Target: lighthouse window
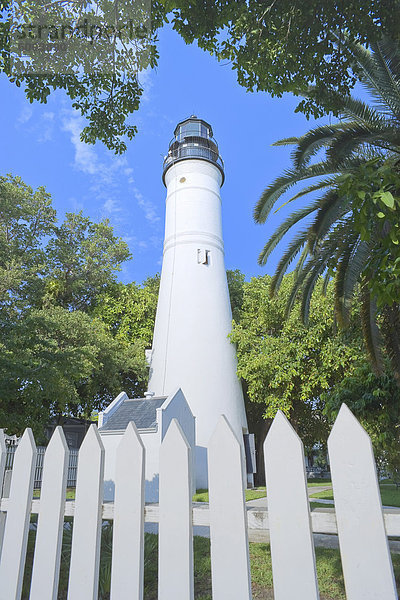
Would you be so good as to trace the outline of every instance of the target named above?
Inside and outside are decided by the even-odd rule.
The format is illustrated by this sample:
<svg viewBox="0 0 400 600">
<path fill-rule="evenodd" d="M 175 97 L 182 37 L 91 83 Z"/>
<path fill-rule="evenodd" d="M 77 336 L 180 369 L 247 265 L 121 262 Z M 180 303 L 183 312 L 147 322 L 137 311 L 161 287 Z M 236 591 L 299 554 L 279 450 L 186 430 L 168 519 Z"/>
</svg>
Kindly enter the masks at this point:
<svg viewBox="0 0 400 600">
<path fill-rule="evenodd" d="M 202 264 L 209 265 L 210 263 L 210 251 L 208 250 L 202 249 L 198 249 L 197 252 L 197 260 L 198 264 Z"/>
</svg>

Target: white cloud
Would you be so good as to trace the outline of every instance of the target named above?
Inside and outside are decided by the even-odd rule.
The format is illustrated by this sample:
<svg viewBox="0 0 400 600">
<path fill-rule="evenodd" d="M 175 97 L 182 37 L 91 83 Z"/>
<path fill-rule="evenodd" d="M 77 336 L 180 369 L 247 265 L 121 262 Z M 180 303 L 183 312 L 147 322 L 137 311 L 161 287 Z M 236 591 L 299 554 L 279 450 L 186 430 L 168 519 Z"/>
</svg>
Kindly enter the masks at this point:
<svg viewBox="0 0 400 600">
<path fill-rule="evenodd" d="M 141 98 L 141 101 L 147 102 L 150 101 L 150 93 L 153 86 L 153 82 L 152 75 L 153 69 L 149 68 L 139 73 L 138 76 L 139 83 L 143 90 Z"/>
<path fill-rule="evenodd" d="M 38 142 L 46 142 L 52 140 L 53 136 L 55 121 L 55 112 L 45 112 L 42 117 L 38 126 L 40 132 L 38 138 Z"/>
<path fill-rule="evenodd" d="M 143 210 L 145 217 L 151 224 L 155 224 L 159 222 L 160 218 L 157 212 L 155 205 L 151 202 L 145 199 L 140 191 L 135 187 L 133 189 L 134 195 L 138 203 L 139 207 Z"/>
<path fill-rule="evenodd" d="M 161 248 L 162 240 L 159 232 L 161 219 L 158 207 L 146 198 L 135 184 L 134 170 L 129 164 L 125 156 L 116 156 L 100 145 L 95 147 L 81 142 L 80 134 L 86 122 L 77 111 L 63 109 L 61 115 L 61 127 L 68 136 L 74 151 L 73 167 L 78 171 L 86 175 L 88 180 L 87 191 L 83 201 L 95 199 L 97 209 L 102 217 L 108 217 L 117 229 L 116 234 L 123 234 L 126 242 L 138 253 L 148 252 L 152 248 Z M 138 207 L 143 215 L 142 222 L 139 226 L 141 233 L 140 238 L 131 236 L 133 216 Z M 127 199 L 133 197 L 136 201 L 136 207 Z M 47 119 L 50 123 L 54 120 L 50 115 Z M 139 216 L 138 225 L 141 216 L 136 214 L 136 221 Z"/>
<path fill-rule="evenodd" d="M 28 122 L 31 118 L 33 114 L 33 110 L 31 106 L 28 106 L 24 105 L 18 118 L 17 117 L 17 122 L 21 124 Z"/>
<path fill-rule="evenodd" d="M 94 148 L 85 143 L 80 140 L 80 134 L 84 126 L 84 119 L 75 112 L 68 111 L 69 115 L 62 120 L 62 128 L 70 134 L 70 139 L 75 149 L 74 166 L 78 169 L 85 173 L 93 175 L 99 172 L 99 160 L 96 152 Z"/>
<path fill-rule="evenodd" d="M 106 212 L 110 214 L 114 214 L 118 212 L 121 212 L 122 209 L 114 198 L 108 198 L 104 203 L 102 207 Z"/>
</svg>

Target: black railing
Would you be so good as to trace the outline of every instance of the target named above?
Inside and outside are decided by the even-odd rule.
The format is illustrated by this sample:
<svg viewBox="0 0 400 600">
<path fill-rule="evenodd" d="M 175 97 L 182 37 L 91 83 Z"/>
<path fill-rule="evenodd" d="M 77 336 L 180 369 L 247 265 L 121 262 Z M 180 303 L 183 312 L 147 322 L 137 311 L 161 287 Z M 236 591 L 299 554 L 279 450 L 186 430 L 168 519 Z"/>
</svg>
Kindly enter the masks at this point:
<svg viewBox="0 0 400 600">
<path fill-rule="evenodd" d="M 69 460 L 67 482 L 67 487 L 75 487 L 77 474 L 78 454 L 78 449 L 69 449 Z M 37 454 L 34 479 L 34 488 L 37 489 L 41 487 L 43 467 L 44 458 L 46 447 L 39 446 L 37 449 Z M 17 445 L 11 445 L 7 447 L 6 461 L 5 470 L 12 470 L 13 466 L 14 458 L 15 453 L 18 447 Z M 2 482 L 0 480 L 0 497 L 1 495 Z"/>
</svg>

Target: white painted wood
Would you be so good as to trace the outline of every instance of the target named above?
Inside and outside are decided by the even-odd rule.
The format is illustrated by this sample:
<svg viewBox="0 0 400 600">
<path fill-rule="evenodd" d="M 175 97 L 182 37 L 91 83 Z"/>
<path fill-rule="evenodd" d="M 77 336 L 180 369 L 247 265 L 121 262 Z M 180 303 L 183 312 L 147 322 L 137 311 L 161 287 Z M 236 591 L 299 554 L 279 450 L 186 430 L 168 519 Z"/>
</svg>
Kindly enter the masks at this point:
<svg viewBox="0 0 400 600">
<path fill-rule="evenodd" d="M 346 405 L 342 405 L 328 441 L 329 454 L 341 555 L 347 598 L 349 600 L 395 600 L 397 596 L 387 537 L 385 531 L 376 468 L 370 438 Z"/>
<path fill-rule="evenodd" d="M 113 543 L 111 581 L 111 600 L 142 600 L 143 596 L 144 540 L 144 516 L 145 450 L 134 423 L 130 421 L 117 451 L 116 464 L 116 481 L 114 513 Z"/>
<path fill-rule="evenodd" d="M 40 502 L 32 576 L 30 596 L 30 600 L 57 600 L 58 583 L 60 564 L 67 480 L 69 456 L 69 451 L 62 428 L 60 426 L 55 429 L 44 456 L 43 473 Z"/>
<path fill-rule="evenodd" d="M 6 458 L 6 450 L 5 439 L 4 430 L 0 428 L 0 494 L 1 492 L 5 470 Z"/>
<path fill-rule="evenodd" d="M 5 471 L 6 457 L 6 450 L 4 430 L 0 428 L 0 498 L 2 493 Z M 1 555 L 5 524 L 6 520 L 6 512 L 0 512 L 0 561 L 1 559 Z"/>
<path fill-rule="evenodd" d="M 68 594 L 68 600 L 97 600 L 98 584 L 100 549 L 103 483 L 104 463 L 104 449 L 96 426 L 92 424 L 87 433 L 80 449 L 78 461 L 77 482 L 70 568 Z"/>
<path fill-rule="evenodd" d="M 319 596 L 316 574 L 315 558 L 309 508 L 303 446 L 302 442 L 283 413 L 278 411 L 264 443 L 264 452 L 270 533 L 274 592 L 275 600 L 287 600 L 294 597 L 310 600 L 317 600 Z"/>
<path fill-rule="evenodd" d="M 251 598 L 251 585 L 248 542 L 247 521 L 244 490 L 245 486 L 242 464 L 243 459 L 241 445 L 225 417 L 221 416 L 217 426 L 209 442 L 208 452 L 211 556 L 213 600 L 246 600 Z"/>
<path fill-rule="evenodd" d="M 158 600 L 192 600 L 194 592 L 193 571 L 192 497 L 191 480 L 191 449 L 176 419 L 173 419 L 161 445 L 160 452 L 159 512 L 159 561 L 158 584 Z"/>
<path fill-rule="evenodd" d="M 34 473 L 36 457 L 36 447 L 31 429 L 26 429 L 15 453 L 9 501 L 9 508 L 7 514 L 0 565 L 0 600 L 19 600 L 21 595 L 30 518 L 30 513 L 33 491 Z"/>
</svg>

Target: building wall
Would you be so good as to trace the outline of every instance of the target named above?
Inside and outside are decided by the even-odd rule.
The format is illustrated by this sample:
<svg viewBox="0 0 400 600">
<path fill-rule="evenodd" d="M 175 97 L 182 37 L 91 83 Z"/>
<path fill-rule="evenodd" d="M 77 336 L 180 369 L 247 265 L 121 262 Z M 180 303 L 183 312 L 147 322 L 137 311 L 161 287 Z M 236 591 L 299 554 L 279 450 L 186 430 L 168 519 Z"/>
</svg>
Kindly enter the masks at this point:
<svg viewBox="0 0 400 600">
<path fill-rule="evenodd" d="M 206 447 L 221 415 L 226 416 L 239 440 L 247 429 L 247 423 L 241 386 L 236 374 L 237 363 L 235 349 L 228 339 L 232 320 L 225 266 L 222 233 L 220 188 L 222 176 L 216 165 L 200 160 L 185 160 L 175 164 L 168 169 L 165 178 L 167 188 L 164 254 L 149 380 L 149 390 L 158 395 L 169 395 L 179 386 L 183 391 L 193 414 L 196 418 L 196 448 L 198 476 L 197 487 L 207 487 Z"/>
<path fill-rule="evenodd" d="M 157 428 L 153 430 L 138 430 L 144 446 L 146 455 L 145 472 L 145 502 L 157 502 L 159 489 L 159 454 L 161 442 L 173 417 L 178 420 L 190 446 L 194 449 L 195 443 L 195 420 L 180 388 L 166 400 L 161 408 L 157 409 Z M 99 430 L 105 450 L 104 497 L 104 501 L 113 501 L 115 492 L 115 466 L 117 449 L 124 433 L 123 431 L 103 431 Z M 194 451 L 192 455 L 194 461 Z"/>
</svg>

